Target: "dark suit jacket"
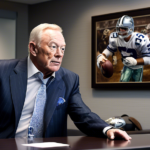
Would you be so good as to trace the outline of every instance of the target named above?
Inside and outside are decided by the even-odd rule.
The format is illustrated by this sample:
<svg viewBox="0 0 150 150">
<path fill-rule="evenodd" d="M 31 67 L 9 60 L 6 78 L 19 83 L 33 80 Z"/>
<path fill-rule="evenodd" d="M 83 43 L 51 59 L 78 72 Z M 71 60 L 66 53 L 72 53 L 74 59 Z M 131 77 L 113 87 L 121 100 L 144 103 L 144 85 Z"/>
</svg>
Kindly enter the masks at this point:
<svg viewBox="0 0 150 150">
<path fill-rule="evenodd" d="M 102 131 L 104 127 L 109 126 L 95 114 L 91 112 L 89 108 L 83 103 L 79 90 L 79 77 L 74 73 L 68 70 L 61 67 L 56 73 L 55 80 L 51 84 L 47 83 L 47 98 L 44 116 L 44 137 L 52 137 L 67 136 L 67 114 L 69 114 L 71 118 L 74 122 L 77 127 L 84 133 L 90 136 L 103 136 Z M 0 63 L 0 138 L 14 138 L 15 134 L 23 108 L 24 103 L 26 94 L 27 84 L 27 58 L 21 60 L 1 60 Z M 59 97 L 63 97 L 66 101 L 66 102 L 58 106 L 57 107 L 57 102 Z"/>
</svg>

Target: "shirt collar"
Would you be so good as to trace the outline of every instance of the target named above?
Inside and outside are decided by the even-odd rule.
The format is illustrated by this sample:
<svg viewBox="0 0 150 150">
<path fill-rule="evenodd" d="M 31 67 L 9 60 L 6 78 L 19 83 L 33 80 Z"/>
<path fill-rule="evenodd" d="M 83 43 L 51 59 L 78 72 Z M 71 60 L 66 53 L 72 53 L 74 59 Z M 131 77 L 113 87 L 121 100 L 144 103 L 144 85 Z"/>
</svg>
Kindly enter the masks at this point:
<svg viewBox="0 0 150 150">
<path fill-rule="evenodd" d="M 35 74 L 39 72 L 40 72 L 36 67 L 31 60 L 29 56 L 28 57 L 28 78 L 29 78 Z M 55 79 L 55 72 L 52 72 L 54 73 L 50 76 L 53 76 Z"/>
</svg>

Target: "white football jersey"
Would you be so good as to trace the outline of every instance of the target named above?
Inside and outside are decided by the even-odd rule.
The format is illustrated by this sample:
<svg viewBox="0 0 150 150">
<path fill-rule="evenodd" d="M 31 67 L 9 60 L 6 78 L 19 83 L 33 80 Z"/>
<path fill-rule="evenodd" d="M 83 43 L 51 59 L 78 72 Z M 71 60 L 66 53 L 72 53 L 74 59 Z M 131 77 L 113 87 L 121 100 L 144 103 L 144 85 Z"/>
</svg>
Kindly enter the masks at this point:
<svg viewBox="0 0 150 150">
<path fill-rule="evenodd" d="M 117 33 L 116 32 L 112 32 L 110 35 L 109 40 L 109 45 L 107 47 L 108 50 L 112 52 L 116 52 L 117 50 L 117 48 L 120 52 L 122 56 L 122 58 L 131 57 L 136 58 L 134 59 L 145 57 L 150 57 L 150 42 L 148 38 L 148 37 L 141 33 L 133 32 L 129 41 L 127 42 L 123 39 L 119 38 Z M 138 68 L 141 66 L 137 67 L 139 66 L 135 67 L 132 68 Z"/>
</svg>

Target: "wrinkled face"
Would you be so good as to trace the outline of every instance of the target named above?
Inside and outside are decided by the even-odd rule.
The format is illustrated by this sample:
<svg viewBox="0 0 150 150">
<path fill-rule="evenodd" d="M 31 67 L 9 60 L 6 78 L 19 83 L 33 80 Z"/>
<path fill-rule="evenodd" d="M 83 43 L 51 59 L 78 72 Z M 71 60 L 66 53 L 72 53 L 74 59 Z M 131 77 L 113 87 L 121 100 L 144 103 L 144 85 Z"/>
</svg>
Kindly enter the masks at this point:
<svg viewBox="0 0 150 150">
<path fill-rule="evenodd" d="M 45 74 L 49 74 L 58 71 L 61 65 L 64 54 L 65 48 L 65 41 L 63 36 L 61 32 L 53 30 L 47 29 L 43 31 L 41 38 L 40 46 L 38 47 L 37 45 L 37 52 L 36 61 L 36 65 L 39 70 Z"/>
</svg>

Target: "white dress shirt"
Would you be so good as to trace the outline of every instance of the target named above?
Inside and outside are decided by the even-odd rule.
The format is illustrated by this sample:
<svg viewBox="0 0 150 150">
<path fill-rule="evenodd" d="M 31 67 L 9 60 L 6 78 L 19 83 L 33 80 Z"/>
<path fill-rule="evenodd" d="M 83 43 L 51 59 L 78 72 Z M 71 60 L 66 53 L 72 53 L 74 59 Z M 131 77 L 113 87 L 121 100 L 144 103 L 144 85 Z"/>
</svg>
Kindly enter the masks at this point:
<svg viewBox="0 0 150 150">
<path fill-rule="evenodd" d="M 35 66 L 32 62 L 30 58 L 28 56 L 28 76 L 27 74 L 28 79 L 27 84 L 27 88 L 25 100 L 22 112 L 21 117 L 19 121 L 18 127 L 17 128 L 15 137 L 27 137 L 28 133 L 28 129 L 33 112 L 36 98 L 37 93 L 41 85 L 42 84 L 40 79 L 35 75 L 36 73 L 40 72 Z M 54 73 L 51 75 L 55 77 L 55 73 Z"/>
</svg>

